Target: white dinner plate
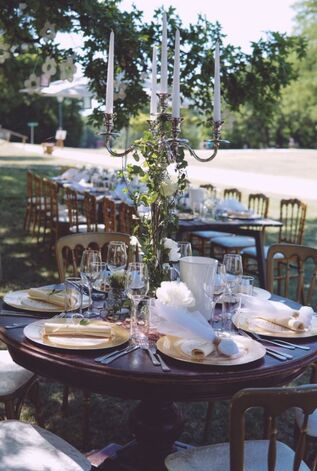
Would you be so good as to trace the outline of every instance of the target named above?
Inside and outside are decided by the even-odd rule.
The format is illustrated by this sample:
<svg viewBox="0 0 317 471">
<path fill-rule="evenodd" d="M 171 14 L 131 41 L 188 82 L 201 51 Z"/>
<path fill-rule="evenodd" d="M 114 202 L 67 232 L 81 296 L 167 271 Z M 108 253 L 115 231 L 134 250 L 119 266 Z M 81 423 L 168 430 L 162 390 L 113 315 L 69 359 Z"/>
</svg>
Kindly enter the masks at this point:
<svg viewBox="0 0 317 471">
<path fill-rule="evenodd" d="M 45 318 L 28 324 L 24 329 L 24 335 L 30 340 L 38 344 L 55 348 L 77 350 L 91 350 L 112 348 L 123 344 L 129 340 L 129 330 L 115 324 L 111 324 L 111 337 L 107 338 L 100 338 L 79 336 L 75 337 L 60 336 L 54 335 L 44 336 L 42 335 L 44 323 L 47 322 Z M 70 321 L 62 318 L 58 320 L 60 323 Z M 92 321 L 90 322 L 105 322 L 103 321 Z"/>
<path fill-rule="evenodd" d="M 157 342 L 157 347 L 159 351 L 170 357 L 184 362 L 196 364 L 219 366 L 229 366 L 240 365 L 253 362 L 265 356 L 266 352 L 264 346 L 260 343 L 249 338 L 237 335 L 231 336 L 238 346 L 240 354 L 239 356 L 231 357 L 220 355 L 214 352 L 199 360 L 185 353 L 180 346 L 181 338 L 167 335 L 160 338 Z"/>
<path fill-rule="evenodd" d="M 267 300 L 271 298 L 271 293 L 263 288 L 255 287 L 253 289 L 253 296 L 254 296 L 260 299 Z"/>
<path fill-rule="evenodd" d="M 63 307 L 42 301 L 29 298 L 28 293 L 28 289 L 24 290 L 13 291 L 5 294 L 3 299 L 5 303 L 17 309 L 25 310 L 30 311 L 39 312 L 60 313 L 65 309 Z M 83 308 L 89 307 L 89 299 L 87 296 L 83 296 Z"/>
</svg>

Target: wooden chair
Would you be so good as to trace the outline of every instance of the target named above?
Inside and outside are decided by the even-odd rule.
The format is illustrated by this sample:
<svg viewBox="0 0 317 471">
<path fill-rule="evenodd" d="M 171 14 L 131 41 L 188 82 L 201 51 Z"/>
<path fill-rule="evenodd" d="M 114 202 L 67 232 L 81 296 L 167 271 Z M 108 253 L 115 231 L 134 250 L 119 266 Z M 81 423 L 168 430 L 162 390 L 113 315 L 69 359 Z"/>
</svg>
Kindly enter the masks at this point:
<svg viewBox="0 0 317 471">
<path fill-rule="evenodd" d="M 169 455 L 164 462 L 169 471 L 188 471 L 192 470 L 225 471 L 311 471 L 303 460 L 305 449 L 306 428 L 309 414 L 317 407 L 317 384 L 290 388 L 279 388 L 245 389 L 235 394 L 232 400 L 230 410 L 230 442 L 188 449 Z M 303 411 L 304 419 L 300 429 L 295 451 L 277 439 L 278 423 L 279 416 L 294 407 L 298 407 Z M 266 440 L 245 440 L 245 413 L 252 408 L 262 408 L 267 418 L 267 427 Z M 312 471 L 316 471 L 315 465 Z"/>
<path fill-rule="evenodd" d="M 315 310 L 317 307 L 317 295 L 316 291 L 317 269 L 317 249 L 301 245 L 281 243 L 272 245 L 269 249 L 267 257 L 267 276 L 268 290 L 284 297 L 290 298 L 303 305 L 311 305 Z"/>
<path fill-rule="evenodd" d="M 64 235 L 69 232 L 69 224 L 68 213 L 67 208 L 62 206 L 59 201 L 59 188 L 56 182 L 49 180 L 47 182 L 48 187 L 48 191 L 50 202 L 50 221 L 51 241 L 50 243 L 51 247 L 55 247 L 55 244 L 59 237 Z"/>
<path fill-rule="evenodd" d="M 9 354 L 8 350 L 0 350 L 0 402 L 4 403 L 6 419 L 19 419 L 23 403 L 26 396 L 28 394 L 32 387 L 37 390 L 36 375 L 32 372 L 22 367 L 14 362 Z M 36 414 L 38 417 L 38 403 L 35 404 L 36 410 Z"/>
<path fill-rule="evenodd" d="M 194 249 L 198 251 L 199 255 L 204 256 L 207 246 L 210 247 L 210 243 L 214 238 L 223 237 L 230 237 L 233 235 L 229 232 L 219 231 L 213 230 L 208 231 L 196 231 L 191 234 L 190 239 Z M 224 199 L 232 198 L 237 200 L 241 203 L 242 194 L 239 189 L 233 188 L 224 189 L 223 195 Z M 215 188 L 211 185 L 213 190 Z M 207 187 L 201 185 L 201 187 Z"/>
<path fill-rule="evenodd" d="M 301 245 L 303 243 L 304 229 L 306 217 L 307 205 L 304 203 L 297 199 L 282 199 L 280 203 L 280 221 L 283 223 L 279 230 L 278 243 L 285 243 Z M 245 270 L 246 272 L 255 274 L 257 273 L 256 262 L 256 251 L 255 247 L 249 247 L 242 250 Z M 270 246 L 264 246 L 264 253 L 266 259 L 267 255 Z"/>
<path fill-rule="evenodd" d="M 211 256 L 215 256 L 215 252 L 220 252 L 222 256 L 225 253 L 240 253 L 244 249 L 248 247 L 255 247 L 255 243 L 254 238 L 246 236 L 236 236 L 232 237 L 232 236 L 223 236 L 214 238 L 210 241 L 211 243 Z M 257 214 L 262 218 L 267 218 L 269 205 L 269 198 L 265 195 L 261 193 L 256 194 L 250 194 L 248 198 L 248 209 L 253 211 Z"/>
<path fill-rule="evenodd" d="M 226 199 L 232 198 L 237 200 L 241 203 L 242 195 L 241 191 L 236 188 L 228 188 L 224 190 L 223 196 L 225 200 Z"/>
<path fill-rule="evenodd" d="M 18 470 L 29 471 L 39 470 L 60 471 L 89 471 L 95 469 L 100 469 L 107 457 L 103 450 L 97 452 L 91 453 L 86 457 L 70 444 L 53 433 L 36 425 L 15 420 L 1 421 L 0 426 L 1 445 L 0 452 L 0 466 L 2 471 L 14 471 Z"/>
<path fill-rule="evenodd" d="M 92 195 L 87 192 L 84 193 L 83 208 L 84 216 L 86 220 L 86 232 L 103 231 L 104 229 L 104 225 L 102 224 L 98 224 L 98 220 L 97 201 L 95 195 Z"/>
<path fill-rule="evenodd" d="M 119 210 L 118 223 L 119 221 L 118 227 L 119 231 L 128 234 L 132 235 L 133 233 L 134 227 L 136 223 L 137 216 L 136 211 L 134 207 L 123 202 L 119 204 Z"/>
<path fill-rule="evenodd" d="M 115 232 L 117 224 L 116 223 L 116 205 L 114 201 L 106 197 L 104 197 L 102 203 L 102 208 L 103 220 L 105 227 L 105 231 L 108 232 Z"/>
<path fill-rule="evenodd" d="M 68 212 L 69 227 L 69 231 L 73 233 L 76 232 L 80 232 L 80 222 L 84 224 L 84 217 L 80 213 L 78 198 L 78 194 L 77 191 L 69 187 L 65 187 L 65 195 L 66 205 Z"/>
<path fill-rule="evenodd" d="M 35 216 L 34 193 L 33 176 L 33 172 L 29 170 L 27 171 L 26 184 L 26 205 L 24 221 L 24 229 L 28 232 L 30 232 L 31 228 L 32 223 L 33 224 Z"/>
<path fill-rule="evenodd" d="M 81 257 L 83 250 L 89 248 L 97 250 L 101 250 L 103 260 L 106 260 L 108 242 L 113 241 L 124 241 L 129 249 L 130 241 L 130 236 L 131 235 L 117 232 L 87 232 L 89 233 L 67 235 L 59 239 L 56 244 L 56 260 L 60 281 L 63 282 L 66 274 L 70 276 L 78 276 Z"/>
</svg>

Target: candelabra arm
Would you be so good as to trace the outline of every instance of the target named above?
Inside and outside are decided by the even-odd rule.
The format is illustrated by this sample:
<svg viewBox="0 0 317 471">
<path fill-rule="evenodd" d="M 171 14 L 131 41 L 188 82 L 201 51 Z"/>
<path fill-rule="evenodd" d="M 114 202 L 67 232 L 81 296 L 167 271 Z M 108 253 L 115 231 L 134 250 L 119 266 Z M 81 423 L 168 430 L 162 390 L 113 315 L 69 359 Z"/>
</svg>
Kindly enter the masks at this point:
<svg viewBox="0 0 317 471">
<path fill-rule="evenodd" d="M 105 146 L 110 155 L 114 157 L 122 157 L 126 156 L 134 150 L 135 148 L 133 145 L 124 151 L 120 152 L 116 152 L 112 150 L 110 143 L 111 138 L 113 137 L 117 137 L 119 134 L 115 132 L 111 131 L 113 130 L 114 114 L 112 113 L 105 113 L 105 132 L 101 132 L 100 135 L 105 135 Z"/>
<path fill-rule="evenodd" d="M 188 150 L 191 155 L 192 156 L 197 160 L 201 162 L 208 162 L 212 160 L 216 157 L 219 147 L 221 141 L 211 141 L 214 142 L 215 146 L 214 150 L 212 154 L 206 158 L 202 158 L 198 156 L 188 143 L 184 142 L 182 142 L 182 147 Z"/>
</svg>

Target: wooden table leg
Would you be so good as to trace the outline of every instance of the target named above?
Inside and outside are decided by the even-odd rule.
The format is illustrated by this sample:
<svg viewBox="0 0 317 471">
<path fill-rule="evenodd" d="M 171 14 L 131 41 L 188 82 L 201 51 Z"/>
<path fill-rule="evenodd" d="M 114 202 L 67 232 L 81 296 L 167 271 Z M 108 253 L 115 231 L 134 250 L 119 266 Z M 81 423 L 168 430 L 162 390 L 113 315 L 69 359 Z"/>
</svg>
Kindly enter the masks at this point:
<svg viewBox="0 0 317 471">
<path fill-rule="evenodd" d="M 138 460 L 149 470 L 163 469 L 164 460 L 167 455 L 173 451 L 174 443 L 179 436 L 183 428 L 183 422 L 179 411 L 174 403 L 170 402 L 154 402 L 149 400 L 147 401 L 141 401 L 136 407 L 130 417 L 130 427 L 136 439 Z"/>
<path fill-rule="evenodd" d="M 258 266 L 259 280 L 259 284 L 261 288 L 265 289 L 267 288 L 266 275 L 266 263 L 264 251 L 263 236 L 263 232 L 261 231 L 254 231 L 254 237 L 256 246 L 257 260 Z"/>
</svg>

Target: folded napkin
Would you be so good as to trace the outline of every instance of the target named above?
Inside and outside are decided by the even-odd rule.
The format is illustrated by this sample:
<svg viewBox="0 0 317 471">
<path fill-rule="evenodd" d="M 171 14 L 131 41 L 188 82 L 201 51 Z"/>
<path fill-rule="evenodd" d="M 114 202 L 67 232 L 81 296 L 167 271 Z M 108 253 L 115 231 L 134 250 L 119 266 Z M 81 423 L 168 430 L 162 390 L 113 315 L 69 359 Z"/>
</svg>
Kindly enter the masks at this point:
<svg viewBox="0 0 317 471">
<path fill-rule="evenodd" d="M 156 321 L 156 327 L 159 332 L 164 334 L 176 336 L 181 338 L 179 345 L 184 353 L 191 356 L 196 359 L 202 359 L 211 353 L 216 350 L 221 354 L 230 357 L 239 353 L 239 348 L 233 339 L 217 337 L 211 326 L 202 314 L 198 311 L 190 311 L 186 308 L 182 306 L 173 306 L 164 304 L 156 300 L 154 305 L 151 308 L 151 319 L 154 314 Z"/>
<path fill-rule="evenodd" d="M 283 303 L 269 300 L 264 300 L 251 296 L 241 295 L 241 306 L 242 308 L 239 314 L 248 324 L 249 328 L 258 327 L 271 331 L 279 330 L 280 327 L 292 330 L 298 332 L 306 331 L 311 328 L 312 318 L 314 313 L 313 309 L 307 306 L 303 306 L 298 310 L 291 308 Z"/>
<path fill-rule="evenodd" d="M 64 301 L 65 291 L 63 290 L 55 290 L 50 287 L 40 287 L 36 288 L 30 288 L 28 291 L 28 296 L 32 299 L 34 299 L 44 301 L 58 306 L 64 308 Z"/>
<path fill-rule="evenodd" d="M 57 320 L 51 320 L 44 323 L 42 334 L 44 336 L 73 336 L 105 338 L 109 338 L 111 335 L 111 326 L 107 325 L 102 321 L 90 321 L 86 324 L 82 324 L 79 322 L 61 322 Z"/>
<path fill-rule="evenodd" d="M 216 211 L 229 211 L 238 213 L 247 211 L 247 208 L 241 203 L 237 200 L 233 198 L 230 198 L 223 200 L 217 204 L 216 209 Z"/>
</svg>

